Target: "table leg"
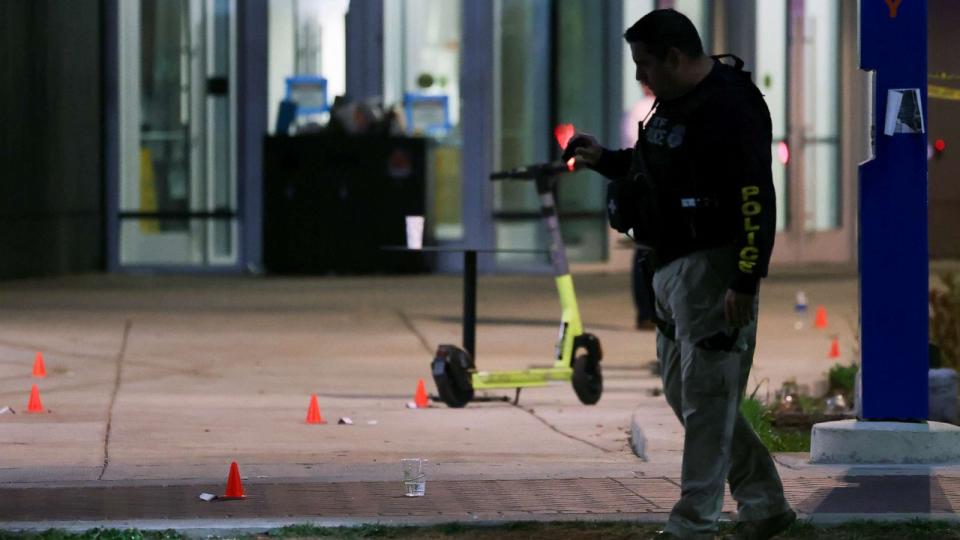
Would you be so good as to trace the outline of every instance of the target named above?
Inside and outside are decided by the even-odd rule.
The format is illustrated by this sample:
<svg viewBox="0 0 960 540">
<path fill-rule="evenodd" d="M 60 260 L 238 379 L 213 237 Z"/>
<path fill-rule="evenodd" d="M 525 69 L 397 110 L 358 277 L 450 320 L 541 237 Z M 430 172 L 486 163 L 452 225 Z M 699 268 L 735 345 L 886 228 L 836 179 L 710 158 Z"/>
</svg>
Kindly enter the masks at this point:
<svg viewBox="0 0 960 540">
<path fill-rule="evenodd" d="M 462 339 L 464 348 L 469 354 L 472 360 L 476 362 L 475 343 L 476 308 L 477 266 L 477 252 L 472 250 L 464 250 L 464 257 L 463 324 L 463 337 Z"/>
</svg>

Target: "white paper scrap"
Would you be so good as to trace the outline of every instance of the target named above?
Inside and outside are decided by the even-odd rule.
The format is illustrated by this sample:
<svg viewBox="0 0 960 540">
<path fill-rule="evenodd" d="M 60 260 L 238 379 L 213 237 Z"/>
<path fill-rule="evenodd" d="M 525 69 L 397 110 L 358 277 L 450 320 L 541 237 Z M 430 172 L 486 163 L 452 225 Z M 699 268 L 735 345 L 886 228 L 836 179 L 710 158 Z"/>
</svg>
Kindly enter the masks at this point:
<svg viewBox="0 0 960 540">
<path fill-rule="evenodd" d="M 199 493 L 199 498 L 205 502 L 209 502 L 217 498 L 217 496 L 213 494 L 204 492 L 200 494 Z"/>
<path fill-rule="evenodd" d="M 338 420 L 338 424 L 351 425 L 355 424 L 354 423 L 349 417 L 343 417 Z"/>
</svg>

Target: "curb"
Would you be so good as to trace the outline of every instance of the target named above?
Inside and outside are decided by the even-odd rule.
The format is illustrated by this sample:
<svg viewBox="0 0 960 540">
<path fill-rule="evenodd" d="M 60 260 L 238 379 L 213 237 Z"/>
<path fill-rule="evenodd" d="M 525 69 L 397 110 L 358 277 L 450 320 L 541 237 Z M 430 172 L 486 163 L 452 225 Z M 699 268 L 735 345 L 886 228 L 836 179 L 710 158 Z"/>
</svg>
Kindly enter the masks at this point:
<svg viewBox="0 0 960 540">
<path fill-rule="evenodd" d="M 17 532 L 41 532 L 53 529 L 76 533 L 98 528 L 118 529 L 122 530 L 132 528 L 147 531 L 175 530 L 193 538 L 204 538 L 212 536 L 226 537 L 262 533 L 269 530 L 298 525 L 305 525 L 327 528 L 348 528 L 375 525 L 395 527 L 399 526 L 424 527 L 452 524 L 460 524 L 483 527 L 492 527 L 521 522 L 594 522 L 598 523 L 613 522 L 656 524 L 666 523 L 670 513 L 660 512 L 640 513 L 602 514 L 572 514 L 534 515 L 526 514 L 490 516 L 474 514 L 462 519 L 452 519 L 448 517 L 393 517 L 387 518 L 380 516 L 341 518 L 238 519 L 130 520 L 79 521 L 73 520 L 56 521 L 0 522 L 0 531 Z"/>
<path fill-rule="evenodd" d="M 635 409 L 631 416 L 631 421 L 630 436 L 629 440 L 631 448 L 634 454 L 641 459 L 647 462 L 646 451 L 646 438 L 643 432 L 643 430 L 638 419 L 638 410 Z"/>
<path fill-rule="evenodd" d="M 649 524 L 662 524 L 667 522 L 670 513 L 662 512 L 651 513 L 605 515 L 591 514 L 524 515 L 491 517 L 475 515 L 460 520 L 440 517 L 366 517 L 339 518 L 237 519 L 138 520 L 0 522 L 0 531 L 17 532 L 41 532 L 53 529 L 76 533 L 98 528 L 105 528 L 122 530 L 132 528 L 147 531 L 175 530 L 191 538 L 225 537 L 256 534 L 289 526 L 304 525 L 326 528 L 349 528 L 373 525 L 392 526 L 428 527 L 454 523 L 482 527 L 492 527 L 521 522 L 562 523 L 586 522 L 605 523 L 623 522 Z M 914 521 L 960 523 L 960 515 L 948 513 L 927 514 L 921 513 L 891 513 L 883 514 L 849 513 L 807 514 L 798 512 L 798 520 L 818 526 L 839 526 L 859 521 L 893 523 Z"/>
</svg>

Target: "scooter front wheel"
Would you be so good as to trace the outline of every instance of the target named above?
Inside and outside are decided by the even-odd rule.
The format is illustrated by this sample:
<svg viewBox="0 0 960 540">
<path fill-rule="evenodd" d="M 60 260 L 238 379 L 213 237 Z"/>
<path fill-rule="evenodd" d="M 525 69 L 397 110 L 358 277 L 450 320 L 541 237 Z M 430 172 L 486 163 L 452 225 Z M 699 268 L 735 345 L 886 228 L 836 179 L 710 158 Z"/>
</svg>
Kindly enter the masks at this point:
<svg viewBox="0 0 960 540">
<path fill-rule="evenodd" d="M 580 401 L 586 405 L 593 405 L 597 403 L 601 396 L 603 388 L 603 382 L 601 368 L 599 358 L 588 353 L 575 357 L 573 364 L 572 384 L 575 392 Z"/>
<path fill-rule="evenodd" d="M 472 374 L 473 364 L 472 360 L 467 352 L 453 345 L 440 345 L 434 359 L 431 364 L 431 370 L 441 400 L 451 408 L 461 408 L 474 398 L 474 390 L 472 386 Z"/>
</svg>

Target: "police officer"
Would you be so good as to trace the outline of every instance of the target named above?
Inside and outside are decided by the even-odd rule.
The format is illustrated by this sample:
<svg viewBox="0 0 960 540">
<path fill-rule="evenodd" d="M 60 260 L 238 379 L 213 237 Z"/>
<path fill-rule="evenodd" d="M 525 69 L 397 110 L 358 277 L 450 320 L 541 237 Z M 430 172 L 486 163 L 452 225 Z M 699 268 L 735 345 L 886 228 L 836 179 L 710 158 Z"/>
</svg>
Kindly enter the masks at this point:
<svg viewBox="0 0 960 540">
<path fill-rule="evenodd" d="M 636 240 L 653 247 L 657 259 L 653 283 L 658 323 L 657 348 L 666 399 L 685 428 L 681 497 L 674 507 L 662 536 L 670 538 L 713 538 L 722 505 L 725 480 L 738 504 L 738 522 L 734 538 L 769 539 L 785 529 L 797 518 L 784 497 L 782 483 L 769 453 L 739 411 L 753 358 L 757 323 L 759 282 L 766 274 L 775 234 L 775 197 L 771 171 L 771 118 L 763 98 L 737 58 L 735 67 L 705 55 L 696 29 L 687 17 L 670 9 L 650 12 L 627 30 L 624 36 L 630 47 L 638 81 L 650 87 L 658 102 L 634 149 L 606 150 L 589 134 L 577 134 L 568 146 L 580 165 L 589 167 L 608 177 L 608 209 L 613 227 L 631 232 Z"/>
</svg>

